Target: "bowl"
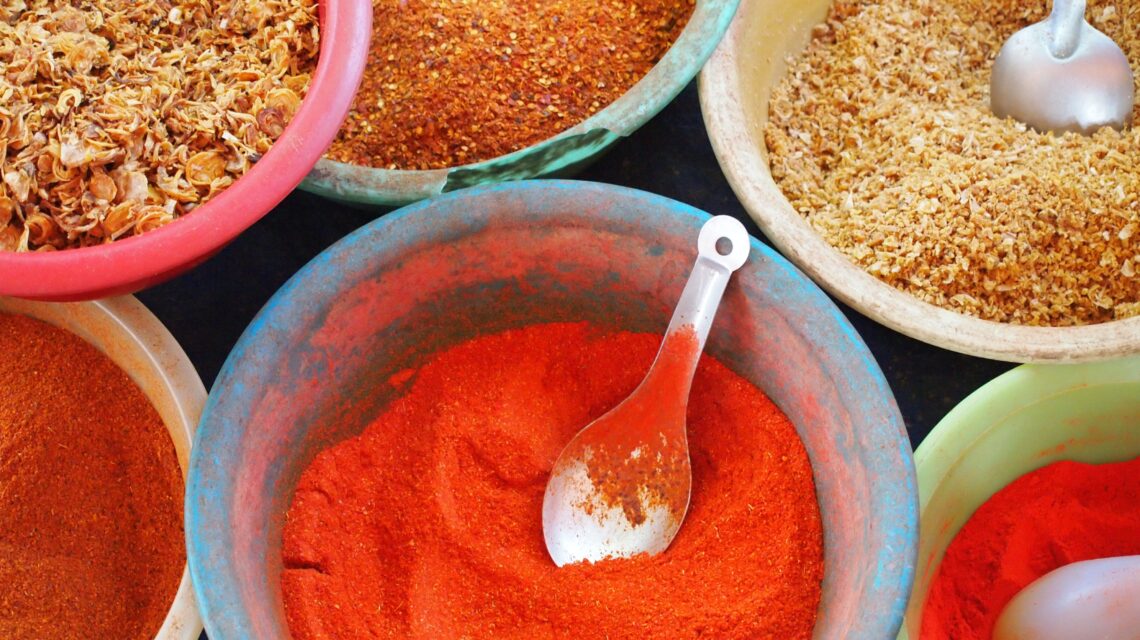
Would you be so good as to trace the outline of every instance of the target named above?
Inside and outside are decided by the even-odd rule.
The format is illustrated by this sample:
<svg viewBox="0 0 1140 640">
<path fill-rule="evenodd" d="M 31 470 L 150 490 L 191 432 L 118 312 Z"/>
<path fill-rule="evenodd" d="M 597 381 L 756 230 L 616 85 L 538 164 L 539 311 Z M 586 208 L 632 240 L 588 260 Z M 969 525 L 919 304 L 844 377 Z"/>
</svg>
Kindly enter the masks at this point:
<svg viewBox="0 0 1140 640">
<path fill-rule="evenodd" d="M 206 400 L 206 391 L 195 369 L 182 349 L 161 322 L 131 295 L 93 302 L 47 303 L 0 297 L 0 312 L 26 315 L 64 329 L 87 341 L 105 354 L 130 376 L 155 408 L 170 433 L 184 478 L 189 466 L 191 445 L 201 412 Z M 203 628 L 191 582 L 189 570 L 184 569 L 181 581 L 168 613 L 155 640 L 197 640 Z"/>
<path fill-rule="evenodd" d="M 280 590 L 282 522 L 300 474 L 319 451 L 358 433 L 393 393 L 375 384 L 424 356 L 474 336 L 541 322 L 584 320 L 615 328 L 663 332 L 692 263 L 697 233 L 708 215 L 681 203 L 626 188 L 574 181 L 530 181 L 469 189 L 414 205 L 372 222 L 319 255 L 279 290 L 248 328 L 225 363 L 203 416 L 191 465 L 187 501 L 190 566 L 208 633 L 213 640 L 287 638 Z M 793 266 L 754 239 L 751 260 L 733 276 L 707 350 L 767 393 L 795 424 L 812 462 L 824 527 L 825 573 L 817 637 L 891 637 L 899 627 L 915 559 L 917 505 L 909 444 L 895 401 L 872 355 L 834 304 Z"/>
<path fill-rule="evenodd" d="M 322 158 L 301 185 L 302 189 L 343 203 L 379 207 L 396 207 L 466 187 L 539 177 L 569 176 L 589 165 L 615 143 L 636 131 L 672 101 L 697 74 L 720 40 L 732 19 L 740 0 L 697 0 L 693 15 L 675 43 L 649 73 L 618 99 L 588 119 L 544 141 L 509 154 L 477 163 L 435 170 L 388 170 L 349 164 Z"/>
<path fill-rule="evenodd" d="M 367 0 L 320 0 L 321 41 L 318 64 L 306 95 L 297 113 L 274 145 L 248 172 L 223 192 L 189 214 L 149 233 L 97 246 L 50 252 L 16 253 L 0 251 L 0 294 L 32 299 L 63 301 L 86 300 L 134 292 L 174 277 L 206 260 L 277 205 L 304 177 L 332 141 L 351 104 L 366 61 L 371 33 L 371 2 Z"/>
<path fill-rule="evenodd" d="M 1024 365 L 995 378 L 965 399 L 940 421 L 918 448 L 915 455 L 921 504 L 919 559 L 914 588 L 900 639 L 919 638 L 922 610 L 946 548 L 976 509 L 1001 489 L 1023 474 L 1060 460 L 1094 463 L 1122 462 L 1140 456 L 1140 358 L 1134 357 L 1107 362 L 1060 366 Z"/>
<path fill-rule="evenodd" d="M 1140 352 L 1140 317 L 1077 327 L 1035 327 L 987 321 L 937 307 L 890 286 L 862 270 L 832 246 L 797 213 L 771 177 L 763 132 L 768 116 L 768 102 L 773 88 L 785 75 L 788 59 L 797 56 L 808 44 L 812 27 L 822 22 L 831 4 L 829 0 L 743 0 L 739 13 L 701 75 L 699 87 L 703 115 L 716 156 L 732 188 L 758 226 L 781 252 L 833 295 L 861 313 L 893 329 L 924 342 L 969 355 L 1016 362 L 1053 362 L 1098 360 Z"/>
</svg>

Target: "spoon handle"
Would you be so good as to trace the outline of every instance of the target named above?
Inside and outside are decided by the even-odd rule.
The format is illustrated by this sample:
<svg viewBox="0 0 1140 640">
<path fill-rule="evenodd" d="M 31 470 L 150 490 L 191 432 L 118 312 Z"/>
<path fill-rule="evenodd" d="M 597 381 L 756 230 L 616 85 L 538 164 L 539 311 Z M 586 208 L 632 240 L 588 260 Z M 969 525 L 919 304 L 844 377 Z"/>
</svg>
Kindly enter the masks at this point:
<svg viewBox="0 0 1140 640">
<path fill-rule="evenodd" d="M 732 273 L 743 265 L 750 252 L 750 238 L 743 224 L 731 216 L 715 216 L 703 225 L 698 238 L 698 257 L 673 314 L 666 336 L 685 325 L 692 325 L 698 340 L 698 353 L 703 349 L 717 309 Z M 723 249 L 727 252 L 722 254 L 719 249 Z"/>
<path fill-rule="evenodd" d="M 1079 47 L 1082 28 L 1085 22 L 1086 0 L 1054 0 L 1051 13 L 1048 19 L 1050 38 L 1049 47 L 1050 51 L 1056 58 L 1065 59 L 1073 55 Z"/>
</svg>

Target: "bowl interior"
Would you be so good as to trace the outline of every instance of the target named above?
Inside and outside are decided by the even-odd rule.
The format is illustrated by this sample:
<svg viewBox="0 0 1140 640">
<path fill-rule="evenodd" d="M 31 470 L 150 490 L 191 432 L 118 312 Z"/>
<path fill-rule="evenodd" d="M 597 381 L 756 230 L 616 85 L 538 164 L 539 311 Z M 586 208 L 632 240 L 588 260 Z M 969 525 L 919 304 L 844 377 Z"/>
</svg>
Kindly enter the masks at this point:
<svg viewBox="0 0 1140 640">
<path fill-rule="evenodd" d="M 319 0 L 321 39 L 319 60 L 306 95 L 297 113 L 270 150 L 230 187 L 191 213 L 147 234 L 97 246 L 53 252 L 13 253 L 0 251 L 0 295 L 55 301 L 86 300 L 133 292 L 176 276 L 207 259 L 273 208 L 295 188 L 331 142 L 348 111 L 364 69 L 371 32 L 371 0 Z"/>
<path fill-rule="evenodd" d="M 377 169 L 322 159 L 300 186 L 304 190 L 346 203 L 392 207 L 404 205 L 436 195 L 468 187 L 539 177 L 572 175 L 594 161 L 611 145 L 634 132 L 665 107 L 693 79 L 719 43 L 737 10 L 740 0 L 697 0 L 694 11 L 684 30 L 666 54 L 644 77 L 617 100 L 588 119 L 544 141 L 504 156 L 454 168 L 425 171 Z"/>
<path fill-rule="evenodd" d="M 536 322 L 586 320 L 609 327 L 662 332 L 692 264 L 697 233 L 707 215 L 679 203 L 628 189 L 587 183 L 538 181 L 476 189 L 422 203 L 372 223 L 319 256 L 280 290 L 239 341 L 211 394 L 192 461 L 187 509 L 191 567 L 211 638 L 287 638 L 279 590 L 281 524 L 298 476 L 318 451 L 360 431 L 390 397 L 377 382 L 442 348 L 469 337 Z M 887 637 L 898 630 L 913 568 L 917 506 L 909 446 L 895 402 L 872 356 L 835 306 L 802 275 L 772 251 L 753 240 L 752 259 L 733 277 L 708 346 L 717 358 L 764 390 L 794 422 L 811 456 L 825 531 L 825 580 L 817 637 Z"/>
<path fill-rule="evenodd" d="M 922 301 L 883 282 L 858 267 L 821 237 L 785 198 L 770 174 L 764 134 L 771 92 L 786 73 L 789 60 L 800 54 L 810 41 L 811 28 L 826 17 L 831 0 L 742 0 L 740 10 L 718 49 L 701 73 L 700 88 L 702 112 L 717 159 L 738 198 L 765 234 L 780 251 L 834 296 L 872 319 L 918 340 L 970 355 L 1017 362 L 1052 362 L 1097 360 L 1140 352 L 1140 317 L 1088 326 L 1059 328 L 1022 326 L 988 321 L 946 310 Z"/>
<path fill-rule="evenodd" d="M 0 297 L 0 312 L 27 315 L 64 329 L 84 339 L 104 353 L 131 377 L 155 408 L 166 426 L 174 443 L 179 464 L 185 477 L 189 468 L 191 444 L 206 397 L 206 391 L 197 373 L 182 349 L 161 323 L 135 298 L 127 296 L 95 302 L 52 304 Z M 184 570 L 182 579 L 168 615 L 156 636 L 156 640 L 196 640 L 203 628 L 191 584 L 189 570 Z"/>
<path fill-rule="evenodd" d="M 1140 357 L 1111 362 L 1061 367 L 1023 366 L 999 377 L 966 399 L 939 423 L 915 453 L 922 503 L 919 560 L 913 594 L 908 606 L 906 624 L 900 638 L 918 637 L 926 597 L 947 547 L 976 509 L 1003 487 L 1028 472 L 1060 460 L 1100 463 L 1127 461 L 1140 455 Z"/>
</svg>

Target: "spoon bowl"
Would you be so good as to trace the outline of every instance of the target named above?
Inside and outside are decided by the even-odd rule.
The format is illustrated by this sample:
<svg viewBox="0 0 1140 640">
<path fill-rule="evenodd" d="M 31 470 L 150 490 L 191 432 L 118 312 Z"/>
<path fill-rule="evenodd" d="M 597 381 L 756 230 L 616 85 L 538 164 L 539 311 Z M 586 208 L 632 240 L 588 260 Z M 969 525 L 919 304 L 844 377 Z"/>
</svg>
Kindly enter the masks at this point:
<svg viewBox="0 0 1140 640">
<path fill-rule="evenodd" d="M 1001 613 L 994 631 L 994 640 L 1017 640 L 1025 637 L 1040 640 L 1061 640 L 1081 637 L 1107 640 L 1133 638 L 1140 627 L 1140 609 L 1135 605 L 1140 597 L 1140 556 L 1122 556 L 1076 562 L 1059 568 L 1039 578 L 1015 596 Z"/>
<path fill-rule="evenodd" d="M 1012 117 L 1040 131 L 1093 133 L 1104 126 L 1120 129 L 1130 123 L 1133 109 L 1134 88 L 1132 72 L 1127 58 L 1116 42 L 1085 21 L 1086 0 L 1055 0 L 1049 17 L 1016 33 L 1004 44 L 995 61 L 991 77 L 991 108 L 998 117 Z"/>
<path fill-rule="evenodd" d="M 584 561 L 595 562 L 608 558 L 630 557 L 641 553 L 660 554 L 670 545 L 685 518 L 691 491 L 691 471 L 685 419 L 692 380 L 716 311 L 731 274 L 743 265 L 749 253 L 749 236 L 741 223 L 730 216 L 716 216 L 703 225 L 698 240 L 698 258 L 685 286 L 657 356 L 643 382 L 628 398 L 581 430 L 562 451 L 551 472 L 543 500 L 543 532 L 549 554 L 558 566 Z"/>
</svg>

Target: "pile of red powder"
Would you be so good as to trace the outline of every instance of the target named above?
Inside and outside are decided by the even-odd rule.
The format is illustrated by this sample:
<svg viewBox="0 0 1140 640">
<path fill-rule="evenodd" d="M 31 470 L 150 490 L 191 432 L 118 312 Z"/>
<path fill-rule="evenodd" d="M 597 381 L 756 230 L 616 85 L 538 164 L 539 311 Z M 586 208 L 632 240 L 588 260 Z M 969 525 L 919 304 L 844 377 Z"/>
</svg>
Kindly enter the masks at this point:
<svg viewBox="0 0 1140 640">
<path fill-rule="evenodd" d="M 1140 458 L 1128 462 L 1100 465 L 1059 462 L 1024 475 L 994 495 L 976 511 L 948 547 L 924 607 L 921 630 L 921 640 L 989 640 L 1001 611 L 1018 592 L 1045 574 L 1069 563 L 1105 557 L 1140 554 Z"/>
<path fill-rule="evenodd" d="M 689 411 L 694 491 L 689 514 L 673 545 L 662 555 L 557 568 L 546 553 L 541 526 L 541 504 L 549 472 L 561 449 L 578 430 L 629 394 L 643 377 L 660 343 L 660 335 L 603 332 L 584 324 L 538 325 L 473 340 L 433 356 L 424 366 L 391 379 L 404 392 L 361 435 L 320 453 L 301 477 L 284 529 L 282 590 L 290 629 L 296 640 L 332 638 L 606 638 L 613 640 L 657 638 L 810 639 L 820 599 L 823 569 L 821 524 L 808 457 L 790 422 L 757 388 L 707 356 L 696 373 Z"/>
</svg>

